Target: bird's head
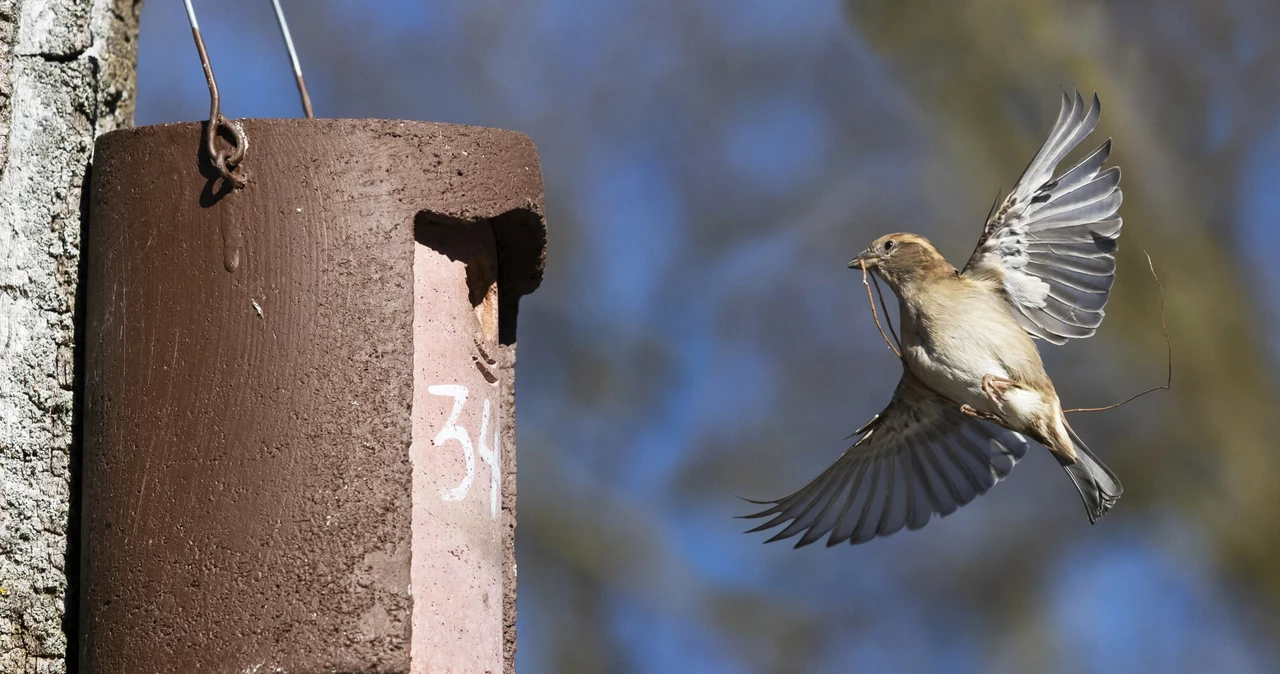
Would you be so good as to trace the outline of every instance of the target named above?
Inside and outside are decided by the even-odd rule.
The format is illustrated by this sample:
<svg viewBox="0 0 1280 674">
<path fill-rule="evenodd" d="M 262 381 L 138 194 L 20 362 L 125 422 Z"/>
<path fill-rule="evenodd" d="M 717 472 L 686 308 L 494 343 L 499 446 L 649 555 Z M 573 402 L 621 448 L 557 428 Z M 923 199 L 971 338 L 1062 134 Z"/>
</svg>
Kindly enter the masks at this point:
<svg viewBox="0 0 1280 674">
<path fill-rule="evenodd" d="M 908 233 L 896 233 L 879 237 L 865 250 L 848 263 L 848 268 L 860 270 L 864 264 L 867 270 L 875 272 L 896 288 L 913 279 L 940 273 L 953 275 L 957 272 L 925 237 Z"/>
</svg>

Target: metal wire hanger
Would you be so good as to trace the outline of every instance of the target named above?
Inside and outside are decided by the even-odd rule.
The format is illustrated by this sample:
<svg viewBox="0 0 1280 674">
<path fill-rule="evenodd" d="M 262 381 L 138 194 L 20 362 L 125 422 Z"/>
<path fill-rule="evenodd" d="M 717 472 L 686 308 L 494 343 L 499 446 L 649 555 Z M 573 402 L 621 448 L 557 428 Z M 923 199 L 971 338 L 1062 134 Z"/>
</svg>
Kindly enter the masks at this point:
<svg viewBox="0 0 1280 674">
<path fill-rule="evenodd" d="M 314 115 L 311 102 L 298 57 L 296 53 L 289 28 L 282 9 L 279 0 L 272 0 L 278 24 L 289 54 L 293 71 L 306 118 L 313 119 Z"/>
<path fill-rule="evenodd" d="M 220 98 L 214 73 L 191 0 L 183 0 L 185 8 L 210 95 L 210 117 L 204 131 L 204 145 L 210 159 L 222 178 L 234 188 L 245 187 L 245 179 L 234 172 L 244 158 L 248 145 L 248 139 L 241 125 L 227 120 L 220 110 Z M 290 57 L 292 68 L 298 88 L 305 116 L 309 119 L 314 118 L 312 106 L 300 65 L 284 13 L 278 0 L 271 0 L 277 20 Z M 230 149 L 218 147 L 216 141 L 219 131 L 225 131 L 234 141 Z"/>
</svg>

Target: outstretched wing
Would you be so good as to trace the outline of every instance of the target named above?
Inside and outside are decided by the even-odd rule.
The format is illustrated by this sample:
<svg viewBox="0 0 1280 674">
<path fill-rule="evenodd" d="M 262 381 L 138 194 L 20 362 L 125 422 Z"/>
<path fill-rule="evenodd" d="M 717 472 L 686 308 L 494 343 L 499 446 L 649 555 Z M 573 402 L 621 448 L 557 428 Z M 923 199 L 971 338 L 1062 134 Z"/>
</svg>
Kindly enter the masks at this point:
<svg viewBox="0 0 1280 674">
<path fill-rule="evenodd" d="M 805 532 L 795 547 L 803 547 L 830 533 L 828 547 L 846 541 L 857 544 L 907 528 L 913 530 L 923 527 L 935 512 L 945 517 L 986 491 L 1007 474 L 1026 452 L 1027 442 L 1021 435 L 962 414 L 958 406 L 925 387 L 906 371 L 888 407 L 860 430 L 861 438 L 830 467 L 802 489 L 777 501 L 763 502 L 773 506 L 746 518 L 773 517 L 748 533 L 790 524 L 767 542 L 783 539 Z"/>
<path fill-rule="evenodd" d="M 991 216 L 963 274 L 995 280 L 1002 284 L 1014 308 L 1014 316 L 1029 334 L 1060 345 L 1070 338 L 1085 338 L 1094 334 L 1102 319 L 1114 278 L 1116 241 L 1123 223 L 1117 213 L 1122 201 L 1119 167 L 1103 168 L 1112 147 L 1109 139 L 1076 166 L 1055 179 L 1056 166 L 1096 127 L 1101 108 L 1096 94 L 1087 110 L 1078 91 L 1073 99 L 1064 93 L 1060 114 L 1048 138 L 999 209 Z"/>
</svg>

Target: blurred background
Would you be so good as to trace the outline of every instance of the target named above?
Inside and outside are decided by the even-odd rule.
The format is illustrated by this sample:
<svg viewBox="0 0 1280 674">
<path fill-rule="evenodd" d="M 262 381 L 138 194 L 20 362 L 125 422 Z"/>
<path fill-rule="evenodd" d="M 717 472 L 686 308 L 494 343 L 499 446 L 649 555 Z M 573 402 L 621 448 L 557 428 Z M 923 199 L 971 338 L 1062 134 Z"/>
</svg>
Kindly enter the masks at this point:
<svg viewBox="0 0 1280 674">
<path fill-rule="evenodd" d="M 619 672 L 1263 672 L 1280 670 L 1280 337 L 1280 229 L 1280 4 L 1267 0 L 1130 0 L 1106 2 L 666 0 L 285 0 L 318 116 L 405 118 L 504 127 L 529 133 L 541 150 L 551 239 L 545 283 L 523 302 L 519 339 L 519 668 L 520 674 Z M 859 277 L 844 264 L 878 234 L 907 229 L 928 236 L 956 264 L 967 260 L 997 188 L 1010 189 L 1058 113 L 1060 91 L 1076 87 L 1102 97 L 1102 123 L 1086 150 L 1112 135 L 1126 195 L 1117 286 L 1098 337 L 1043 351 L 1067 407 L 1109 404 L 1163 380 L 1165 361 L 1157 294 L 1140 251 L 1149 251 L 1162 274 L 1176 359 L 1173 388 L 1112 412 L 1075 416 L 1074 427 L 1124 479 L 1126 495 L 1106 519 L 1090 528 L 1076 492 L 1046 451 L 1033 451 L 1008 480 L 948 519 L 863 546 L 792 548 L 741 534 L 749 506 L 736 497 L 775 498 L 798 488 L 843 451 L 846 437 L 887 403 L 900 369 L 874 330 Z M 299 116 L 299 103 L 268 1 L 197 2 L 228 117 Z M 207 117 L 207 94 L 180 1 L 146 0 L 140 42 L 138 125 Z"/>
</svg>

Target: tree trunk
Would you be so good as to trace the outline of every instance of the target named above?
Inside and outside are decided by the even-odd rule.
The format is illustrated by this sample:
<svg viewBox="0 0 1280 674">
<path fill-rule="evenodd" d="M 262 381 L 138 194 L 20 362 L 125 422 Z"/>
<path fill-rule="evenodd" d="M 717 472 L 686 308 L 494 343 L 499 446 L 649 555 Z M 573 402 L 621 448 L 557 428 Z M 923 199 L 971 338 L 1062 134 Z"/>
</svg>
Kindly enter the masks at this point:
<svg viewBox="0 0 1280 674">
<path fill-rule="evenodd" d="M 133 122 L 139 0 L 0 0 L 0 504 L 0 670 L 9 674 L 66 672 L 68 658 L 74 660 L 76 572 L 78 557 L 76 454 L 74 425 L 78 286 L 81 266 L 82 196 L 95 136 Z"/>
</svg>

